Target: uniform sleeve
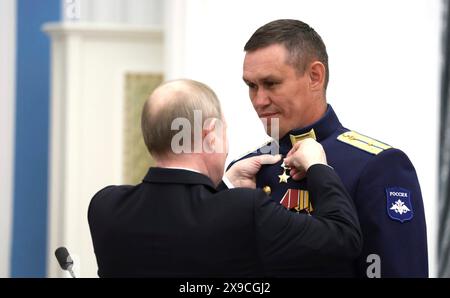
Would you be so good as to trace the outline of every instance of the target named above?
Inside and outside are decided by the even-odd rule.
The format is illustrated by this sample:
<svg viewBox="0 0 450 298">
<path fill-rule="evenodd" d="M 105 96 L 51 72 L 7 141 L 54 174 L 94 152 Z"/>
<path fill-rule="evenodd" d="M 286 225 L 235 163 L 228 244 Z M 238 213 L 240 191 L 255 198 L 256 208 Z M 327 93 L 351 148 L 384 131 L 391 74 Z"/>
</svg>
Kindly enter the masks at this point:
<svg viewBox="0 0 450 298">
<path fill-rule="evenodd" d="M 267 272 L 278 272 L 294 270 L 301 264 L 311 264 L 316 267 L 321 263 L 325 263 L 323 258 L 337 258 L 351 262 L 358 257 L 362 246 L 361 233 L 355 209 L 351 199 L 334 170 L 324 165 L 314 165 L 307 172 L 308 187 L 315 209 L 313 216 L 291 212 L 268 198 L 261 192 L 257 192 L 262 196 L 256 200 L 255 213 L 256 229 L 258 248 Z"/>
<path fill-rule="evenodd" d="M 408 158 L 402 151 L 395 149 L 389 149 L 376 156 L 367 164 L 360 177 L 355 195 L 355 204 L 357 209 L 362 230 L 364 242 L 362 255 L 358 261 L 359 275 L 373 277 L 428 277 L 427 237 L 423 201 L 417 176 L 414 167 Z"/>
</svg>

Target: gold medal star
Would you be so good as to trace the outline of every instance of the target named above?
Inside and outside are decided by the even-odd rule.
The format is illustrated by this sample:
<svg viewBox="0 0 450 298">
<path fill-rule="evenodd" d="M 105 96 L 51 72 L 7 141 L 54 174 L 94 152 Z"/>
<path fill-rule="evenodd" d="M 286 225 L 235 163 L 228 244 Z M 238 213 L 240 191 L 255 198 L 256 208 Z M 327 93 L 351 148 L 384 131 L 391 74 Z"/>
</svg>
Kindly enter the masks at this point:
<svg viewBox="0 0 450 298">
<path fill-rule="evenodd" d="M 278 176 L 280 179 L 279 183 L 287 183 L 289 178 L 291 177 L 285 173 L 287 172 L 285 172 L 284 171 L 282 175 L 278 175 Z"/>
</svg>

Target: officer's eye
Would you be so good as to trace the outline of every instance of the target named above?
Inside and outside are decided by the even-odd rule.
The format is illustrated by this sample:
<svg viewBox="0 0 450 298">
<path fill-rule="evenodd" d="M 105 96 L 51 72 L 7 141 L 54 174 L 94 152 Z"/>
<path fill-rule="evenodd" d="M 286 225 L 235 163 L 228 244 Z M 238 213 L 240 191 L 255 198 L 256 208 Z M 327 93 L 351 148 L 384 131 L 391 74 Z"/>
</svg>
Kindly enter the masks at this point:
<svg viewBox="0 0 450 298">
<path fill-rule="evenodd" d="M 255 86 L 257 85 L 251 82 L 245 81 L 247 82 L 245 82 L 247 86 L 251 89 L 256 89 L 257 86 Z"/>
<path fill-rule="evenodd" d="M 279 85 L 279 82 L 273 81 L 265 81 L 264 83 L 264 87 L 268 89 L 274 88 L 278 83 Z"/>
</svg>

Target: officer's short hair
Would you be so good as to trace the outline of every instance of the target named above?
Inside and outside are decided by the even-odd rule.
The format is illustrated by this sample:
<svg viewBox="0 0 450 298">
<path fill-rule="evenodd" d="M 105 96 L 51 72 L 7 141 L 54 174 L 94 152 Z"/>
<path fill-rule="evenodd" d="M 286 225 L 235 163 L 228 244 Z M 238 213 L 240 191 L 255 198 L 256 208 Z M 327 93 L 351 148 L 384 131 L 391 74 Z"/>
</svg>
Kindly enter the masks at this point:
<svg viewBox="0 0 450 298">
<path fill-rule="evenodd" d="M 247 42 L 243 51 L 250 52 L 267 47 L 274 44 L 281 44 L 286 48 L 289 54 L 289 59 L 288 63 L 295 67 L 300 75 L 303 75 L 307 65 L 315 59 L 324 64 L 326 72 L 325 76 L 324 89 L 326 90 L 328 83 L 329 77 L 328 56 L 324 42 L 318 33 L 307 24 L 299 20 L 287 19 L 280 19 L 268 23 L 257 29 Z"/>
<path fill-rule="evenodd" d="M 206 85 L 197 81 L 184 79 L 166 82 L 162 84 L 153 92 L 145 103 L 142 111 L 141 120 L 141 127 L 145 143 L 150 153 L 154 155 L 163 155 L 171 151 L 171 146 L 172 138 L 180 131 L 171 129 L 172 122 L 178 118 L 183 118 L 188 120 L 191 126 L 192 134 L 194 130 L 194 125 L 203 127 L 204 122 L 209 118 L 217 118 L 222 120 L 222 112 L 219 100 L 213 90 Z M 202 112 L 202 123 L 194 123 L 194 111 L 198 110 Z M 159 92 L 162 88 L 166 90 L 163 93 Z M 193 140 L 193 134 L 191 139 Z"/>
</svg>

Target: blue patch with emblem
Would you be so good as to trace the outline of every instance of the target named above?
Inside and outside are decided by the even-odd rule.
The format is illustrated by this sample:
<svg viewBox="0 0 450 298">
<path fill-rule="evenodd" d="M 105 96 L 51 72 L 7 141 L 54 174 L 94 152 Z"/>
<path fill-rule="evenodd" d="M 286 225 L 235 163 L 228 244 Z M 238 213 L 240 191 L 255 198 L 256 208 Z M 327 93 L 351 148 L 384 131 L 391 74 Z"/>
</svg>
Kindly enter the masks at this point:
<svg viewBox="0 0 450 298">
<path fill-rule="evenodd" d="M 411 192 L 406 189 L 398 187 L 392 187 L 390 188 L 386 188 L 387 202 L 387 212 L 389 217 L 394 220 L 397 220 L 403 223 L 404 222 L 413 219 L 413 210 L 411 202 Z"/>
</svg>

